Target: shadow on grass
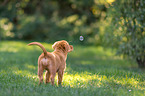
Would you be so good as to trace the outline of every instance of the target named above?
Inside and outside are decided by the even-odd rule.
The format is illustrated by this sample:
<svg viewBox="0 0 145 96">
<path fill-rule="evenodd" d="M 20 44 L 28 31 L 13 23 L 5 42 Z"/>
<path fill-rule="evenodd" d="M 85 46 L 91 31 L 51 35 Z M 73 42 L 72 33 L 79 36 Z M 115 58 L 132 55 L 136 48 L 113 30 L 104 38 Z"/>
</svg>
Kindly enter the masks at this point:
<svg viewBox="0 0 145 96">
<path fill-rule="evenodd" d="M 94 58 L 91 54 L 92 57 L 80 57 L 82 56 L 78 57 L 74 58 L 75 57 L 69 57 L 67 61 L 68 65 L 67 63 L 67 67 L 71 70 L 70 72 L 70 74 L 72 70 L 73 71 L 80 73 L 84 72 L 88 72 L 94 74 L 98 74 L 98 73 L 103 75 L 107 75 L 107 74 L 112 76 L 116 75 L 121 76 L 125 75 L 124 76 L 127 74 L 116 74 L 119 72 L 124 73 L 122 72 L 127 73 L 125 72 L 129 73 L 133 72 L 134 73 L 143 73 L 143 70 L 140 69 L 136 66 L 138 65 L 132 64 L 129 62 L 125 60 L 120 59 L 106 58 L 99 58 L 94 56 Z M 134 67 L 134 68 L 131 67 L 135 66 Z"/>
</svg>

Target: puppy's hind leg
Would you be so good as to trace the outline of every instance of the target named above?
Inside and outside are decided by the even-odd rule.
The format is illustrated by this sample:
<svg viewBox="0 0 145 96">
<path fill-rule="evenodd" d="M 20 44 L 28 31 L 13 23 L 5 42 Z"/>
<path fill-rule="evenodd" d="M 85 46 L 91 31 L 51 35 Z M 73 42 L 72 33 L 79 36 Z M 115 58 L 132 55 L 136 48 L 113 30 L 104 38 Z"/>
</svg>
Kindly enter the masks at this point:
<svg viewBox="0 0 145 96">
<path fill-rule="evenodd" d="M 44 68 L 43 70 L 42 66 L 39 66 L 38 69 L 38 73 L 39 81 L 39 85 L 43 83 L 43 74 Z"/>
<path fill-rule="evenodd" d="M 52 72 L 54 71 L 50 72 L 51 76 L 51 83 L 54 87 L 54 81 L 56 73 L 57 72 Z"/>
<path fill-rule="evenodd" d="M 50 82 L 50 72 L 46 70 L 45 77 L 46 78 L 45 81 L 46 84 Z"/>
</svg>

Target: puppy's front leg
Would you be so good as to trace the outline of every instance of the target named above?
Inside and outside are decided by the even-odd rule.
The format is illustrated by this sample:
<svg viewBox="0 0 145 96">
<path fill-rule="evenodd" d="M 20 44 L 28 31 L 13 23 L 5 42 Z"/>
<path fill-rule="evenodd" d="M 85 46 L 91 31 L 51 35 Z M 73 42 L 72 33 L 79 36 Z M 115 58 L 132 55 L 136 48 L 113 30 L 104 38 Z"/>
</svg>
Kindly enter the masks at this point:
<svg viewBox="0 0 145 96">
<path fill-rule="evenodd" d="M 63 70 L 59 70 L 58 73 L 58 85 L 61 85 L 63 77 L 64 71 Z"/>
</svg>

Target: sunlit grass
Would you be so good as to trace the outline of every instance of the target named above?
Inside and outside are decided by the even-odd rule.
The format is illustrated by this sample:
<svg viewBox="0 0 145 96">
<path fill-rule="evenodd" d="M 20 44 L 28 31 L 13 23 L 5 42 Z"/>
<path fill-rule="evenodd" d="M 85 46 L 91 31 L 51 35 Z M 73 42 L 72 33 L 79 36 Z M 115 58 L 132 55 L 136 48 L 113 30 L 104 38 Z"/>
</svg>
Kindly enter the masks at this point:
<svg viewBox="0 0 145 96">
<path fill-rule="evenodd" d="M 110 84 L 114 84 L 113 83 L 116 85 L 119 84 L 117 85 L 125 86 L 129 86 L 127 85 L 134 87 L 138 89 L 145 90 L 145 87 L 142 86 L 143 83 L 145 83 L 144 80 L 141 84 L 140 82 L 141 81 L 134 77 L 128 77 L 126 74 L 126 77 L 122 76 L 108 76 L 108 77 L 104 75 L 96 74 L 87 73 L 85 72 L 86 73 L 77 74 L 73 75 L 75 74 L 71 74 L 71 75 L 66 73 L 64 77 L 64 84 L 68 85 L 66 86 L 77 87 L 75 86 L 80 87 L 88 87 L 88 85 L 91 85 L 97 87 L 101 87 L 102 85 L 102 87 L 107 85 L 107 87 L 110 82 Z M 113 86 L 112 87 L 115 85 L 109 85 L 109 86 Z"/>
<path fill-rule="evenodd" d="M 62 87 L 57 87 L 57 75 L 55 81 L 55 87 L 51 86 L 50 84 L 46 85 L 44 84 L 38 87 L 38 82 L 39 80 L 37 74 L 37 70 L 38 68 L 37 63 L 37 59 L 39 55 L 40 55 L 42 51 L 39 47 L 35 46 L 28 47 L 27 44 L 30 42 L 10 41 L 4 41 L 0 43 L 0 95 L 13 95 L 17 96 L 26 95 L 47 95 L 70 96 L 96 96 L 96 94 L 99 96 L 105 96 L 103 95 L 110 96 L 115 95 L 132 96 L 143 96 L 145 92 L 145 71 L 141 69 L 138 69 L 136 64 L 123 59 L 115 55 L 115 51 L 110 49 L 104 49 L 103 47 L 87 46 L 79 46 L 74 45 L 74 51 L 68 54 L 67 65 L 63 80 Z M 53 51 L 52 47 L 51 49 L 52 44 L 42 43 L 48 51 Z M 45 78 L 45 72 L 44 74 L 44 80 Z"/>
</svg>

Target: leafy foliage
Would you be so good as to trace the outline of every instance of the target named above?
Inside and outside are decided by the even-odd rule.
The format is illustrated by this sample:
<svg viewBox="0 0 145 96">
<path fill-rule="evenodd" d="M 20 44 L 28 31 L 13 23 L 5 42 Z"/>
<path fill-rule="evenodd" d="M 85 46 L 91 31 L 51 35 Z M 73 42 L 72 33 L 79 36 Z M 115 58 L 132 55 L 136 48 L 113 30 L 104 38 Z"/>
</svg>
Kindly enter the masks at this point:
<svg viewBox="0 0 145 96">
<path fill-rule="evenodd" d="M 98 28 L 97 23 L 100 19 L 101 18 L 105 18 L 106 14 L 106 7 L 105 5 L 107 4 L 106 0 L 85 0 L 81 1 L 75 0 L 5 0 L 3 3 L 1 0 L 0 12 L 3 14 L 0 14 L 1 19 L 6 18 L 7 18 L 9 22 L 11 22 L 13 25 L 12 29 L 9 31 L 13 34 L 12 38 L 16 39 L 33 40 L 35 39 L 40 40 L 54 41 L 62 39 L 73 41 L 76 43 L 80 42 L 78 40 L 78 39 L 81 34 L 85 37 L 85 41 L 84 42 L 90 43 L 94 43 L 94 35 L 98 34 Z M 4 37 L 4 35 L 1 35 L 1 37 Z M 98 41 L 95 42 L 99 43 Z M 5 39 L 4 38 L 0 38 L 3 39 Z"/>
<path fill-rule="evenodd" d="M 4 39 L 7 38 L 15 36 L 14 35 L 11 31 L 13 27 L 13 24 L 10 22 L 9 21 L 7 18 L 2 18 L 4 19 L 0 19 L 0 39 Z"/>
</svg>

